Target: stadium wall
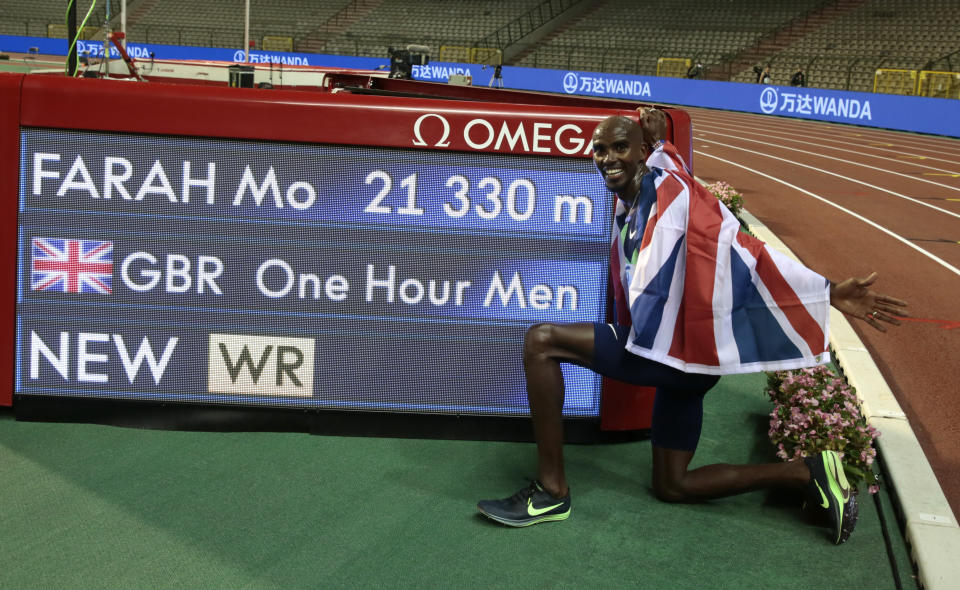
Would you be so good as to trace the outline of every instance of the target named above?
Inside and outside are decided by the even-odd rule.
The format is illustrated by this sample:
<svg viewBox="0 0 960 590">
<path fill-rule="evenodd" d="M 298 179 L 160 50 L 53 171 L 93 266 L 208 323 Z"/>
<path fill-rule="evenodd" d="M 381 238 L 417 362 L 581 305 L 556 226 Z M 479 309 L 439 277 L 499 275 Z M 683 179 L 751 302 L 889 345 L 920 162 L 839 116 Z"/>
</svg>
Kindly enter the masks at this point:
<svg viewBox="0 0 960 590">
<path fill-rule="evenodd" d="M 960 101 L 945 99 L 738 83 L 504 66 L 502 83 L 508 88 L 586 96 L 616 98 L 655 103 L 710 108 L 859 125 L 956 137 L 960 137 Z M 250 55 L 250 62 L 284 65 L 302 65 L 370 69 L 383 69 L 390 66 L 388 58 L 378 58 L 317 54 L 253 51 Z M 152 59 L 187 59 L 244 62 L 244 50 L 129 43 L 126 48 L 133 58 L 142 62 Z M 479 64 L 436 62 L 413 68 L 414 78 L 421 80 L 446 82 L 451 74 L 468 75 L 476 85 L 487 85 L 494 74 L 492 69 Z M 50 55 L 66 55 L 67 45 L 65 39 L 55 39 L 0 35 L 0 51 L 16 53 L 36 53 Z M 103 54 L 103 43 L 79 41 L 77 53 L 97 57 Z M 111 57 L 120 57 L 114 49 Z"/>
</svg>

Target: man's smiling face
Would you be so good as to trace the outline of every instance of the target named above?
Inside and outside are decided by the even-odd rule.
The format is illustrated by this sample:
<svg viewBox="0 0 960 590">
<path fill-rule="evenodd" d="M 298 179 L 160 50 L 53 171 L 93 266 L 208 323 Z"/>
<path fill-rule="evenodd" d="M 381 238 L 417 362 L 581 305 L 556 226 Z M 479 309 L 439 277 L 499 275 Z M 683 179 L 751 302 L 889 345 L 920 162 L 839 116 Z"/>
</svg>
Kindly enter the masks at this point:
<svg viewBox="0 0 960 590">
<path fill-rule="evenodd" d="M 636 122 L 624 117 L 612 117 L 602 120 L 593 133 L 593 156 L 595 163 L 603 178 L 607 188 L 623 199 L 631 201 L 638 191 L 645 168 L 643 164 L 648 154 L 648 149 L 643 139 L 642 128 Z"/>
</svg>

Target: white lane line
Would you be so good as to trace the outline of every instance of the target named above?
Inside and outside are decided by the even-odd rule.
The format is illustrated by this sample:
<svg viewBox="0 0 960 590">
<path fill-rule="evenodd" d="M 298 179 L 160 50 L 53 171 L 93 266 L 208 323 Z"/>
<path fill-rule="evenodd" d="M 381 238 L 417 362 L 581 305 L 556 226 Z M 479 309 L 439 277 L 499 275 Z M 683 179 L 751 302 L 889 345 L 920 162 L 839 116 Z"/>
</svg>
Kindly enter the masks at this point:
<svg viewBox="0 0 960 590">
<path fill-rule="evenodd" d="M 868 128 L 808 119 L 789 119 L 741 113 L 736 114 L 725 112 L 719 116 L 717 111 L 703 113 L 702 118 L 739 124 L 747 120 L 770 128 L 793 133 L 809 133 L 813 130 L 823 133 L 829 133 L 832 138 L 841 134 L 845 137 L 853 136 L 849 141 L 874 141 L 878 143 L 894 143 L 919 150 L 930 150 L 953 156 L 960 155 L 960 140 L 951 137 L 919 134 L 915 132 L 888 129 Z"/>
<path fill-rule="evenodd" d="M 781 179 L 738 163 L 704 152 L 694 150 L 695 154 L 714 159 L 739 168 L 781 184 L 802 193 L 821 201 L 844 212 L 884 233 L 926 256 L 959 276 L 960 270 L 952 265 L 933 254 L 917 246 L 908 240 L 878 224 L 848 209 L 825 198 Z"/>
<path fill-rule="evenodd" d="M 902 130 L 868 127 L 811 119 L 780 117 L 731 111 L 709 110 L 695 110 L 687 108 L 693 115 L 709 118 L 731 120 L 735 122 L 750 121 L 788 130 L 795 130 L 802 128 L 807 130 L 816 129 L 822 131 L 842 132 L 848 135 L 854 135 L 862 139 L 868 139 L 877 138 L 876 141 L 890 142 L 892 137 L 899 141 L 908 141 L 919 142 L 925 145 L 932 143 L 939 144 L 952 149 L 960 149 L 960 141 L 955 137 L 936 135 L 932 135 Z"/>
<path fill-rule="evenodd" d="M 735 117 L 723 117 L 705 116 L 699 119 L 704 123 L 714 122 L 738 125 L 748 122 L 768 129 L 786 133 L 809 135 L 818 139 L 827 139 L 844 141 L 848 143 L 866 143 L 875 148 L 899 146 L 913 149 L 921 153 L 945 155 L 955 157 L 960 155 L 960 139 L 945 137 L 920 135 L 892 130 L 877 129 L 875 133 L 852 132 L 854 129 L 865 132 L 865 129 L 833 124 L 829 126 L 804 124 L 820 122 L 807 120 L 789 125 L 772 125 L 765 121 L 750 120 L 745 121 Z"/>
<path fill-rule="evenodd" d="M 740 132 L 747 130 L 755 130 L 757 134 L 762 134 L 766 137 L 774 137 L 779 140 L 810 145 L 811 136 L 805 133 L 803 139 L 796 139 L 796 132 L 790 137 L 772 134 L 767 128 L 738 124 L 712 122 L 703 124 L 696 129 L 697 132 L 704 130 L 704 126 L 711 126 L 727 128 Z M 873 158 L 881 158 L 888 161 L 893 158 L 886 155 L 853 150 L 825 145 L 828 142 L 840 144 L 846 146 L 857 145 L 853 142 L 819 137 L 813 139 L 826 149 L 851 153 Z M 944 162 L 956 166 L 953 170 L 944 169 L 919 163 L 912 158 L 903 161 L 919 168 L 924 168 L 955 175 L 960 168 L 960 160 L 948 160 L 931 156 L 923 156 L 924 160 Z M 903 156 L 902 151 L 866 145 L 861 147 L 872 150 L 885 152 L 899 156 Z"/>
<path fill-rule="evenodd" d="M 768 141 L 751 139 L 743 137 L 733 138 L 724 133 L 700 130 L 699 133 L 714 135 L 720 135 L 728 138 L 755 143 L 759 143 L 766 146 L 797 152 L 802 154 L 824 158 L 834 161 L 865 168 L 906 178 L 912 181 L 921 182 L 934 185 L 954 191 L 960 192 L 960 188 L 923 178 L 919 178 L 913 175 L 903 173 L 874 166 L 851 160 L 847 160 L 817 152 L 813 152 L 790 147 L 779 144 L 775 144 Z"/>
<path fill-rule="evenodd" d="M 756 155 L 789 163 L 792 165 L 810 169 L 825 174 L 837 177 L 847 181 L 865 186 L 932 209 L 960 219 L 960 213 L 956 213 L 899 193 L 889 189 L 868 183 L 864 181 L 848 177 L 832 171 L 815 166 L 804 164 L 787 159 L 756 151 L 741 147 L 710 140 L 712 144 L 726 147 L 737 150 L 744 151 Z"/>
</svg>

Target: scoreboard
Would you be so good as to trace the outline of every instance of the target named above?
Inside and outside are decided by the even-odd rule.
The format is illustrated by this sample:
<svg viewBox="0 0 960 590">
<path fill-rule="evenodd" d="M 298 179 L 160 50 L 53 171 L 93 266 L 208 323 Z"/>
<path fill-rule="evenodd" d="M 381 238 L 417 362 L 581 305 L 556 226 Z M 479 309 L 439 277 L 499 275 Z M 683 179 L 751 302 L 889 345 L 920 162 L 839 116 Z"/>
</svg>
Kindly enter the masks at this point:
<svg viewBox="0 0 960 590">
<path fill-rule="evenodd" d="M 67 131 L 30 128 L 21 131 L 22 153 L 18 312 L 18 393 L 207 401 L 229 403 L 418 410 L 470 413 L 515 413 L 525 411 L 524 387 L 519 374 L 524 327 L 535 321 L 599 321 L 603 319 L 611 200 L 587 160 L 478 154 Z M 598 409 L 598 383 L 587 370 L 570 368 L 568 414 L 591 415 Z"/>
<path fill-rule="evenodd" d="M 228 406 L 512 416 L 528 412 L 522 364 L 523 334 L 535 322 L 606 321 L 610 217 L 614 204 L 590 159 L 590 135 L 597 122 L 617 109 L 444 100 L 426 98 L 201 87 L 28 77 L 22 79 L 17 126 L 16 257 L 13 389 L 18 399 L 87 398 Z M 603 381 L 587 369 L 566 364 L 566 417 L 599 417 Z M 77 108 L 110 101 L 121 104 L 115 111 Z"/>
</svg>

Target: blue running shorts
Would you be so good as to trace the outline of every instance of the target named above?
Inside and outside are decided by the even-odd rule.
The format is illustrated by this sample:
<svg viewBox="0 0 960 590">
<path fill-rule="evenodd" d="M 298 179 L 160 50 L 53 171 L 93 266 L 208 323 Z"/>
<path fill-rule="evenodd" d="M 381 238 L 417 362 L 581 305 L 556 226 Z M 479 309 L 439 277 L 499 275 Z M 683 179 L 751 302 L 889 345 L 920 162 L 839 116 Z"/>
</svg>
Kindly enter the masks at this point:
<svg viewBox="0 0 960 590">
<path fill-rule="evenodd" d="M 631 327 L 602 323 L 594 323 L 594 370 L 602 376 L 640 386 L 656 387 L 651 429 L 652 444 L 662 448 L 687 451 L 695 451 L 701 432 L 703 412 L 703 397 L 719 380 L 720 376 L 688 373 L 636 355 L 625 349 Z"/>
</svg>

